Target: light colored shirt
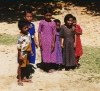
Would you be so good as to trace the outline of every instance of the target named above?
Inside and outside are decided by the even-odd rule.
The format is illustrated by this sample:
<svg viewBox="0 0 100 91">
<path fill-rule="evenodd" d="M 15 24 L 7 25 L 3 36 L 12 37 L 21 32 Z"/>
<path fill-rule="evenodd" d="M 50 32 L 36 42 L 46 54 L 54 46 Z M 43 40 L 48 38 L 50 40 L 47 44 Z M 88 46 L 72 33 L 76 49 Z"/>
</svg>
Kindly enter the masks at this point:
<svg viewBox="0 0 100 91">
<path fill-rule="evenodd" d="M 18 36 L 17 49 L 20 49 L 21 51 L 22 52 L 27 51 L 27 50 L 29 47 L 31 43 L 31 37 L 29 33 L 26 35 L 20 33 L 19 38 Z"/>
</svg>

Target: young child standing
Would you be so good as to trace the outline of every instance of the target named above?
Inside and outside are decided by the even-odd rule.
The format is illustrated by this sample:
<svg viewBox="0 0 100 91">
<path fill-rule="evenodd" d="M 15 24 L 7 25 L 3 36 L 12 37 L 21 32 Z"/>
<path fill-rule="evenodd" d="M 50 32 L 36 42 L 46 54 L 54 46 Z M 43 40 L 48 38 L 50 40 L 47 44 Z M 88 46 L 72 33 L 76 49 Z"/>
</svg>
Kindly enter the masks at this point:
<svg viewBox="0 0 100 91">
<path fill-rule="evenodd" d="M 28 10 L 24 12 L 24 19 L 29 22 L 29 31 L 27 32 L 29 32 L 31 36 L 31 39 L 32 43 L 31 41 L 32 50 L 34 53 L 35 54 L 30 54 L 29 57 L 29 62 L 33 64 L 35 64 L 36 55 L 36 51 L 35 46 L 37 47 L 37 43 L 36 39 L 35 28 L 34 24 L 32 23 L 33 17 L 32 11 L 30 10 Z"/>
<path fill-rule="evenodd" d="M 46 65 L 49 70 L 50 64 L 51 63 L 56 63 L 56 52 L 54 51 L 55 45 L 55 37 L 56 27 L 55 22 L 51 20 L 52 16 L 52 10 L 50 8 L 46 8 L 44 12 L 44 19 L 40 21 L 39 26 L 38 33 L 39 37 L 38 35 L 40 49 L 41 49 L 42 60 L 45 64 L 45 67 Z"/>
<path fill-rule="evenodd" d="M 58 69 L 60 70 L 63 62 L 62 55 L 62 50 L 60 40 L 60 34 L 61 28 L 60 30 L 61 23 L 59 19 L 55 19 L 54 21 L 56 24 L 56 30 L 55 39 L 55 43 L 56 57 L 56 62 L 57 60 L 56 64 L 58 64 Z"/>
<path fill-rule="evenodd" d="M 18 23 L 18 27 L 20 31 L 20 35 L 19 33 L 17 48 L 18 50 L 18 61 L 19 65 L 18 70 L 18 85 L 24 86 L 23 85 L 22 81 L 29 81 L 29 80 L 25 78 L 27 77 L 24 77 L 26 67 L 29 63 L 28 57 L 31 52 L 32 52 L 31 43 L 31 38 L 29 33 L 28 32 L 28 28 L 29 30 L 28 26 L 28 22 L 23 20 L 21 22 L 21 19 Z"/>
<path fill-rule="evenodd" d="M 61 36 L 60 34 L 61 38 L 61 45 L 63 49 L 63 62 L 65 63 L 63 63 L 65 67 L 65 70 L 74 69 L 76 65 L 75 60 L 75 56 L 74 43 L 74 39 L 75 35 L 74 30 L 72 26 L 73 26 L 73 15 L 69 14 L 67 14 L 64 19 L 65 24 L 61 26 Z"/>
<path fill-rule="evenodd" d="M 75 49 L 76 63 L 78 68 L 80 66 L 79 61 L 81 55 L 82 57 L 83 52 L 82 47 L 80 35 L 82 35 L 82 30 L 80 26 L 80 25 L 77 24 L 77 22 L 76 17 L 73 17 L 73 24 L 75 28 Z"/>
</svg>

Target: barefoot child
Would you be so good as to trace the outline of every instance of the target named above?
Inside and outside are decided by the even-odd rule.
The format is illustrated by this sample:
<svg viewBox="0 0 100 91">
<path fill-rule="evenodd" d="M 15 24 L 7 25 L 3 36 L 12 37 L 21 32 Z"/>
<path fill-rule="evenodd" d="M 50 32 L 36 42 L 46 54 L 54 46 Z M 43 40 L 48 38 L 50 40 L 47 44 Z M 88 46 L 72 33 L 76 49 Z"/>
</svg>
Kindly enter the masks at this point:
<svg viewBox="0 0 100 91">
<path fill-rule="evenodd" d="M 34 56 L 33 54 L 29 54 L 29 63 L 35 64 L 36 55 L 36 51 L 35 46 L 37 47 L 37 43 L 36 39 L 35 28 L 34 24 L 32 23 L 33 17 L 32 11 L 30 10 L 28 10 L 24 12 L 24 19 L 29 22 L 29 31 L 27 32 L 29 32 L 31 36 L 31 40 L 32 42 L 31 43 L 33 53 L 34 51 Z"/>
<path fill-rule="evenodd" d="M 75 67 L 75 58 L 74 43 L 74 38 L 75 36 L 73 27 L 72 29 L 73 19 L 73 15 L 69 14 L 67 14 L 64 19 L 65 24 L 61 26 L 61 36 L 60 34 L 61 38 L 61 45 L 63 49 L 63 62 L 65 63 L 63 63 L 65 67 L 65 70 L 74 69 Z"/>
<path fill-rule="evenodd" d="M 82 30 L 80 26 L 80 25 L 77 24 L 77 22 L 76 17 L 73 17 L 73 24 L 75 28 L 75 50 L 76 62 L 77 66 L 80 66 L 79 61 L 81 55 L 82 57 L 83 52 L 82 47 L 80 36 L 81 34 L 82 36 Z"/>
<path fill-rule="evenodd" d="M 61 69 L 63 61 L 62 56 L 62 50 L 60 40 L 60 34 L 61 28 L 60 30 L 61 23 L 59 19 L 55 19 L 54 21 L 56 24 L 56 32 L 55 39 L 55 43 L 56 57 L 56 62 L 57 60 L 56 64 L 58 64 L 58 67 L 57 67 L 59 71 Z"/>
<path fill-rule="evenodd" d="M 28 32 L 28 28 L 29 30 L 28 26 L 28 22 L 23 20 L 21 22 L 21 19 L 18 23 L 18 27 L 20 31 L 20 34 L 19 34 L 17 47 L 18 51 L 18 61 L 19 65 L 18 70 L 18 85 L 21 85 L 22 87 L 23 83 L 21 82 L 25 81 L 29 81 L 30 80 L 26 79 L 25 74 L 26 71 L 25 70 L 26 66 L 29 64 L 29 60 L 28 59 L 29 53 L 33 52 L 31 50 L 31 43 L 30 34 Z"/>
<path fill-rule="evenodd" d="M 47 69 L 47 72 L 49 70 L 51 62 L 52 63 L 56 63 L 56 52 L 54 52 L 55 44 L 55 37 L 56 27 L 55 22 L 51 20 L 52 16 L 52 12 L 50 8 L 46 8 L 44 12 L 44 19 L 40 21 L 39 26 L 38 33 L 39 37 L 38 35 L 39 40 L 39 44 L 41 51 L 42 59 Z"/>
</svg>

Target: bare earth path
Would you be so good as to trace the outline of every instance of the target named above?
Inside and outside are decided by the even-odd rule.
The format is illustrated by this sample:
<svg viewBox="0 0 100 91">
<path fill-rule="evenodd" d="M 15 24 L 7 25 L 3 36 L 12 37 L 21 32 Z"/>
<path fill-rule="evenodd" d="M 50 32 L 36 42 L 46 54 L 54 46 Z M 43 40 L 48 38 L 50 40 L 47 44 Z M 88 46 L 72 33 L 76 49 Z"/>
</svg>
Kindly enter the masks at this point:
<svg viewBox="0 0 100 91">
<path fill-rule="evenodd" d="M 100 82 L 89 82 L 88 79 L 90 77 L 93 75 L 98 76 L 100 77 L 100 75 L 98 74 L 85 74 L 81 72 L 81 66 L 80 69 L 73 70 L 69 71 L 58 71 L 51 73 L 46 73 L 40 70 L 41 69 L 36 69 L 35 75 L 34 73 L 33 75 L 33 83 L 25 83 L 23 87 L 18 86 L 17 83 L 16 77 L 17 63 L 16 58 L 17 60 L 17 54 L 16 45 L 8 45 L 10 46 L 4 45 L 0 45 L 0 91 L 100 91 Z M 70 13 L 74 14 L 78 19 L 78 22 L 82 27 L 84 31 L 83 30 L 82 41 L 83 45 L 86 46 L 100 47 L 100 17 L 98 16 L 92 16 L 84 14 L 84 15 L 79 12 L 83 10 L 84 9 L 79 7 L 75 7 L 71 9 Z M 19 31 L 18 31 L 17 27 L 17 23 L 10 24 L 4 23 L 0 23 L 0 34 L 4 33 L 12 35 L 17 35 Z M 61 19 L 63 24 L 63 17 L 67 12 L 66 10 L 65 13 L 62 15 L 54 16 L 57 18 Z M 40 56 L 39 49 L 37 49 L 37 62 L 40 62 Z M 36 27 L 36 31 L 37 29 L 38 22 L 35 22 Z"/>
</svg>

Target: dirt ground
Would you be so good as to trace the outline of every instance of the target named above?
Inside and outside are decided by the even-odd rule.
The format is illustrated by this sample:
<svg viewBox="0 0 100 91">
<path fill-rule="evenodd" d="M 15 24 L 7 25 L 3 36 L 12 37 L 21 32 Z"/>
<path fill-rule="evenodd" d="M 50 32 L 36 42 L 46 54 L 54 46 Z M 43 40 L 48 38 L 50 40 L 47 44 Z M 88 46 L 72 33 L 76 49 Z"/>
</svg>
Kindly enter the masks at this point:
<svg viewBox="0 0 100 91">
<path fill-rule="evenodd" d="M 17 67 L 18 65 L 16 59 L 17 61 L 17 54 L 16 45 L 0 45 L 0 91 L 100 91 L 100 82 L 91 82 L 87 81 L 87 78 L 91 76 L 91 75 L 87 73 L 88 74 L 80 73 L 81 67 L 80 68 L 73 71 L 74 70 L 68 71 L 58 71 L 51 73 L 46 73 L 37 68 L 35 72 L 35 74 L 33 74 L 33 79 L 32 77 L 33 83 L 24 83 L 24 87 L 23 85 L 22 87 L 17 85 L 16 73 Z M 71 11 L 61 11 L 64 13 L 61 15 L 53 16 L 61 20 L 63 25 L 63 20 L 64 16 L 68 13 L 71 13 L 77 17 L 78 21 L 78 22 L 81 26 L 83 30 L 82 41 L 83 46 L 87 46 L 100 47 L 100 16 L 94 16 L 85 14 L 83 11 L 84 8 L 80 7 L 76 7 L 72 8 L 71 6 Z M 12 35 L 16 35 L 20 32 L 19 31 L 17 27 L 17 23 L 8 24 L 4 22 L 2 23 L 0 23 L 0 34 L 4 34 L 3 33 Z M 37 51 L 37 62 L 40 62 L 40 53 L 38 48 Z M 38 26 L 38 22 L 34 22 L 37 31 Z M 94 75 L 98 75 L 100 76 L 99 74 L 92 74 Z"/>
</svg>

